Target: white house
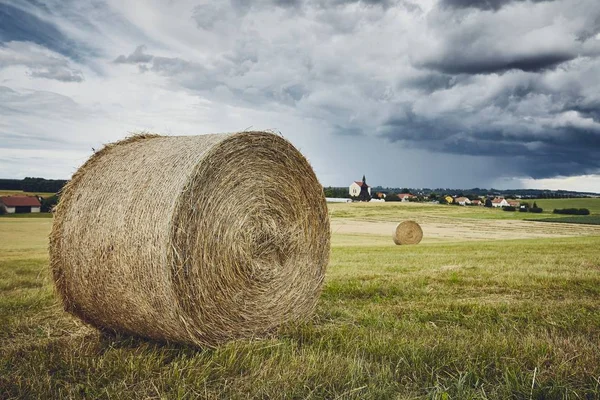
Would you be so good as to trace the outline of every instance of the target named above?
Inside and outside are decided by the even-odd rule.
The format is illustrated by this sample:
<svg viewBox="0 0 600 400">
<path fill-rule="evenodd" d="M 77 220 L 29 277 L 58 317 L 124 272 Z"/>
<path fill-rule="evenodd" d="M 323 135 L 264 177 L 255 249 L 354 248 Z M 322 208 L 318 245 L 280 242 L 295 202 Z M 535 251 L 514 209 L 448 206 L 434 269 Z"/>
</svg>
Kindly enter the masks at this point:
<svg viewBox="0 0 600 400">
<path fill-rule="evenodd" d="M 360 195 L 361 189 L 363 185 L 363 181 L 354 181 L 349 187 L 349 192 L 350 196 L 357 197 Z M 367 189 L 370 196 L 371 194 L 371 187 L 367 185 Z"/>
<path fill-rule="evenodd" d="M 0 203 L 6 210 L 7 214 L 20 213 L 39 213 L 41 208 L 40 201 L 36 197 L 30 196 L 6 196 L 4 197 L 0 197 Z"/>
<path fill-rule="evenodd" d="M 500 208 L 501 207 L 506 207 L 510 205 L 507 200 L 501 197 L 497 197 L 492 200 L 492 207 Z"/>
<path fill-rule="evenodd" d="M 472 202 L 466 197 L 459 197 L 455 199 L 455 202 L 462 206 L 471 205 Z"/>
</svg>

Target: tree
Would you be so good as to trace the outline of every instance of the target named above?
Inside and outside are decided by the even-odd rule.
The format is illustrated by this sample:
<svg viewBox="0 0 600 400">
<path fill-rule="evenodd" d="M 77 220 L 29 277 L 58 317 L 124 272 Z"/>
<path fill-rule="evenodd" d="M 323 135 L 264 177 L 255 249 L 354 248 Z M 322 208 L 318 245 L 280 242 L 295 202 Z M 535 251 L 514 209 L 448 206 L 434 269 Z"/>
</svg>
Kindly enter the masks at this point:
<svg viewBox="0 0 600 400">
<path fill-rule="evenodd" d="M 492 207 L 492 202 L 490 198 L 487 198 L 485 202 L 485 205 L 483 206 L 490 208 Z"/>
<path fill-rule="evenodd" d="M 44 212 L 51 212 L 54 207 L 58 202 L 58 198 L 57 194 L 46 198 L 42 198 L 41 203 L 41 211 Z"/>
<path fill-rule="evenodd" d="M 531 208 L 538 208 L 536 203 L 534 200 L 533 207 Z"/>
<path fill-rule="evenodd" d="M 400 201 L 398 195 L 392 192 L 388 193 L 385 199 L 386 202 L 395 202 Z"/>
</svg>

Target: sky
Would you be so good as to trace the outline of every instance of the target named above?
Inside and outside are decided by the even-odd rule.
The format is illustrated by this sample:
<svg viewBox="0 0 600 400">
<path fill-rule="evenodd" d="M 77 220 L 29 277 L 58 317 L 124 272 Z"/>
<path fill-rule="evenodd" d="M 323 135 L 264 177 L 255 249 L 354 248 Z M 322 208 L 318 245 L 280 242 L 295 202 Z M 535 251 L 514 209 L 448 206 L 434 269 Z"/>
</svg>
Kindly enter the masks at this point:
<svg viewBox="0 0 600 400">
<path fill-rule="evenodd" d="M 600 2 L 596 0 L 252 0 L 211 1 L 163 0 L 0 0 L 0 178 L 44 177 L 66 180 L 101 145 L 144 131 L 169 135 L 190 135 L 248 130 L 275 130 L 291 141 L 310 161 L 322 185 L 346 186 L 366 174 L 368 184 L 395 187 L 468 188 L 474 187 L 563 189 L 600 192 Z"/>
</svg>

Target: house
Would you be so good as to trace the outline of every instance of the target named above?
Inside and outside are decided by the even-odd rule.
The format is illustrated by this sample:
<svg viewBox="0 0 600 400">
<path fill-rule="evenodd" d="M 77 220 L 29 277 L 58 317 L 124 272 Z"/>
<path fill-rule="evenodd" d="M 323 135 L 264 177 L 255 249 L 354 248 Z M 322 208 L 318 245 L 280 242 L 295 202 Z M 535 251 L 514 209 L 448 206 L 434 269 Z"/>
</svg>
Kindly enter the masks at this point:
<svg viewBox="0 0 600 400">
<path fill-rule="evenodd" d="M 362 181 L 356 181 L 352 183 L 349 187 L 349 193 L 351 197 L 360 197 L 362 192 L 363 196 L 365 196 L 367 191 L 369 196 L 371 195 L 371 187 L 366 184 L 366 180 L 364 176 Z"/>
<path fill-rule="evenodd" d="M 502 197 L 497 197 L 492 200 L 492 207 L 498 208 L 502 207 L 506 207 L 510 205 L 509 204 L 506 199 L 505 199 Z"/>
<path fill-rule="evenodd" d="M 41 209 L 41 204 L 37 197 L 30 196 L 7 196 L 3 197 L 0 197 L 0 202 L 5 208 L 7 213 L 11 214 L 16 213 L 39 213 Z"/>
<path fill-rule="evenodd" d="M 471 204 L 474 205 L 480 206 L 484 204 L 483 203 L 480 199 L 474 199 L 476 200 L 471 200 Z"/>
<path fill-rule="evenodd" d="M 444 198 L 448 204 L 452 204 L 454 202 L 454 198 L 449 195 L 445 196 Z"/>
<path fill-rule="evenodd" d="M 381 192 L 377 192 L 374 197 L 376 197 L 378 199 L 385 199 L 386 197 L 386 193 Z"/>
<path fill-rule="evenodd" d="M 471 201 L 466 197 L 457 197 L 454 201 L 460 205 L 463 206 L 470 205 L 471 203 Z"/>
<path fill-rule="evenodd" d="M 408 202 L 410 199 L 415 198 L 417 197 L 409 193 L 402 193 L 397 195 L 400 200 L 400 201 L 404 202 Z"/>
<path fill-rule="evenodd" d="M 516 207 L 514 208 L 519 208 L 520 206 L 520 202 L 516 200 L 508 200 L 509 206 Z"/>
</svg>

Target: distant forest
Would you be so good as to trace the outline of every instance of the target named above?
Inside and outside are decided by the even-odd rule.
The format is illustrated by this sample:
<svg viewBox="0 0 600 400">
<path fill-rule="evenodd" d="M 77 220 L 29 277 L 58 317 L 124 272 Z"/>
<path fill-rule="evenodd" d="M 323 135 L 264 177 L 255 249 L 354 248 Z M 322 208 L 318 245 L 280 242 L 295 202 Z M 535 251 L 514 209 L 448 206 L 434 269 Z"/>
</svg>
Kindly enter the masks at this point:
<svg viewBox="0 0 600 400">
<path fill-rule="evenodd" d="M 56 180 L 48 179 L 27 177 L 23 179 L 0 179 L 0 190 L 21 190 L 27 192 L 39 192 L 56 193 L 69 181 L 65 180 Z"/>
</svg>

